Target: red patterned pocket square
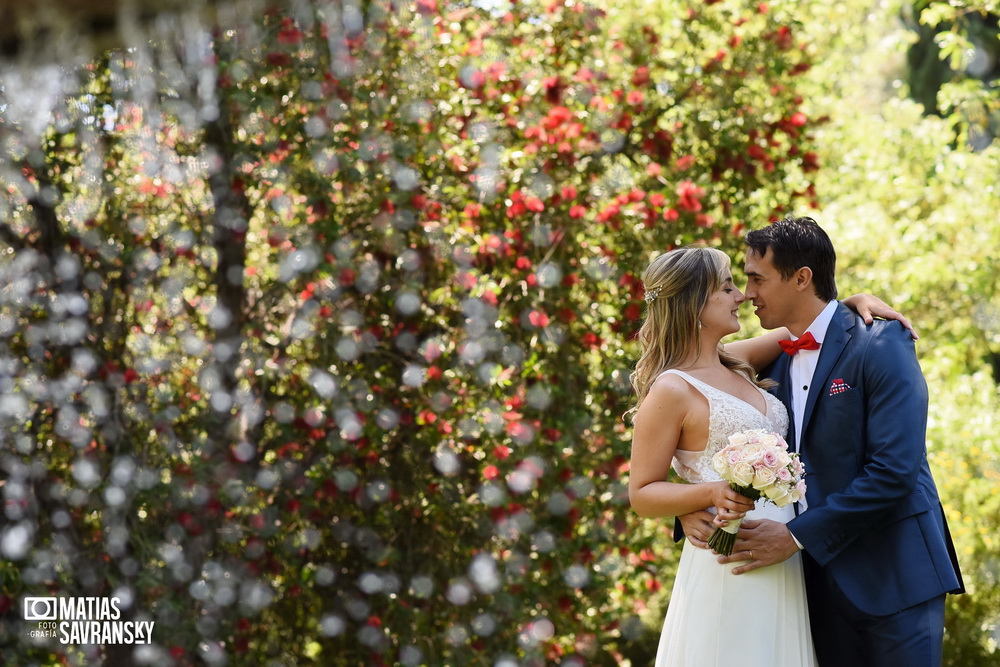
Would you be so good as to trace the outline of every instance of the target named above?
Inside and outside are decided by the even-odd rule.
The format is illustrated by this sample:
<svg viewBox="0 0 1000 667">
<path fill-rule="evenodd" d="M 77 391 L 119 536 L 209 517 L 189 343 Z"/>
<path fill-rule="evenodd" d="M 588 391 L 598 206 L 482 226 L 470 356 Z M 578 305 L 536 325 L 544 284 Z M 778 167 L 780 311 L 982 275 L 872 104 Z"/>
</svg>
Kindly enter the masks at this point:
<svg viewBox="0 0 1000 667">
<path fill-rule="evenodd" d="M 840 378 L 833 380 L 829 389 L 829 395 L 834 395 L 846 392 L 852 388 L 844 380 Z"/>
</svg>

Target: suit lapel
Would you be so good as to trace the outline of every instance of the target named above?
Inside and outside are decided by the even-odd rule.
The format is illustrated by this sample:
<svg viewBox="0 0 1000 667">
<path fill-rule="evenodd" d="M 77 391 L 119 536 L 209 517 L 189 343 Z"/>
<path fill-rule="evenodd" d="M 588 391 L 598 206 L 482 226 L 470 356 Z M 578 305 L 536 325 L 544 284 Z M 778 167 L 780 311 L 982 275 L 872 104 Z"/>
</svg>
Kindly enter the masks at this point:
<svg viewBox="0 0 1000 667">
<path fill-rule="evenodd" d="M 851 337 L 850 331 L 855 325 L 855 317 L 853 311 L 840 304 L 829 326 L 821 348 L 818 362 L 811 383 L 803 415 L 803 422 L 801 432 L 805 433 L 820 394 L 828 386 L 827 381 L 835 366 L 841 357 Z"/>
</svg>

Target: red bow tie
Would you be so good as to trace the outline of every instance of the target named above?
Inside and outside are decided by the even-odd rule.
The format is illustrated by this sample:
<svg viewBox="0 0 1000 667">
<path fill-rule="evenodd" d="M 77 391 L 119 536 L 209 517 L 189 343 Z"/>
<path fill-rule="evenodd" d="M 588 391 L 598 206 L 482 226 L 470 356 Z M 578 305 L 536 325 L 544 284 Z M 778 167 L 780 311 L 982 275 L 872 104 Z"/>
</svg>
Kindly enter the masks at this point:
<svg viewBox="0 0 1000 667">
<path fill-rule="evenodd" d="M 816 341 L 811 332 L 806 332 L 803 336 L 794 341 L 790 340 L 780 340 L 779 343 L 785 353 L 791 356 L 797 354 L 799 350 L 814 350 L 820 348 L 820 343 Z"/>
</svg>

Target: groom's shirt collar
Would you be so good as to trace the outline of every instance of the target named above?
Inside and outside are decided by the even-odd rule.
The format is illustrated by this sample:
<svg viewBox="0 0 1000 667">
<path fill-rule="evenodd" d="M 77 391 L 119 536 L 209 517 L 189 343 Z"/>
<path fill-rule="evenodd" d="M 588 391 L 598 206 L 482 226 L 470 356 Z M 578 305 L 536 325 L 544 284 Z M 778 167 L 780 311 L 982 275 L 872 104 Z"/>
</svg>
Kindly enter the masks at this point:
<svg viewBox="0 0 1000 667">
<path fill-rule="evenodd" d="M 811 332 L 816 341 L 822 344 L 825 338 L 825 335 L 837 309 L 839 302 L 835 300 L 827 303 L 825 307 L 813 321 L 805 331 Z M 796 340 L 799 338 L 793 335 L 791 340 Z"/>
</svg>

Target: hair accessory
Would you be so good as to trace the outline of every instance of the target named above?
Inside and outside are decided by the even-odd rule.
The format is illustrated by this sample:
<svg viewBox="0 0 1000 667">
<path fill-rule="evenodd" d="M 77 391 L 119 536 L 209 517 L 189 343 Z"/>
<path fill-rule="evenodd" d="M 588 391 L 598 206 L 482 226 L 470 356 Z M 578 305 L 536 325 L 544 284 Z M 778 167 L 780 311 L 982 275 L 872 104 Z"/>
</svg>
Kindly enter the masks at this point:
<svg viewBox="0 0 1000 667">
<path fill-rule="evenodd" d="M 660 292 L 660 288 L 656 288 L 645 291 L 644 300 L 649 304 L 656 300 Z"/>
</svg>

